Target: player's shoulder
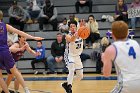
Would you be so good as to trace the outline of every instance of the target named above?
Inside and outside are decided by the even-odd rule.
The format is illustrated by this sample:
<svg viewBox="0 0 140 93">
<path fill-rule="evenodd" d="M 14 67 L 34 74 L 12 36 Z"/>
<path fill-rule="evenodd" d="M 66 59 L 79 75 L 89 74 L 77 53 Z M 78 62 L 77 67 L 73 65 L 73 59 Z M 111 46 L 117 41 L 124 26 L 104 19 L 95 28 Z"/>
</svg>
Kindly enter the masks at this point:
<svg viewBox="0 0 140 93">
<path fill-rule="evenodd" d="M 136 40 L 129 39 L 130 42 L 133 42 L 138 43 Z"/>
<path fill-rule="evenodd" d="M 114 44 L 111 44 L 113 45 L 109 45 L 106 49 L 105 52 L 110 54 L 115 52 L 116 50 L 116 48 Z"/>
<path fill-rule="evenodd" d="M 133 45 L 136 46 L 134 45 L 139 45 L 139 44 L 136 40 L 130 39 L 125 42 L 131 44 L 129 45 Z"/>
</svg>

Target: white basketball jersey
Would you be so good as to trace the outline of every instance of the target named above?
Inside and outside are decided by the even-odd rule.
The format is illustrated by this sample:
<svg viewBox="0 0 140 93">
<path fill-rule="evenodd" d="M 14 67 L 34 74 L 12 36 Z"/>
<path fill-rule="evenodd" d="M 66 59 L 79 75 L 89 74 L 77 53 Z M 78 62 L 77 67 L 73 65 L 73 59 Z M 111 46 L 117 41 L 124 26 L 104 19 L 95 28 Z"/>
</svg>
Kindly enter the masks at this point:
<svg viewBox="0 0 140 93">
<path fill-rule="evenodd" d="M 114 62 L 118 76 L 118 81 L 121 82 L 126 81 L 130 81 L 139 79 L 140 81 L 140 47 L 138 43 L 134 40 L 129 39 L 126 41 L 118 41 L 113 43 L 114 47 L 115 45 L 116 51 L 116 55 L 115 62 Z"/>
<path fill-rule="evenodd" d="M 77 56 L 81 55 L 81 54 L 83 50 L 83 39 L 79 37 L 80 38 L 75 38 L 77 39 L 73 42 L 67 42 L 66 45 L 65 54 L 67 54 L 69 56 Z"/>
</svg>

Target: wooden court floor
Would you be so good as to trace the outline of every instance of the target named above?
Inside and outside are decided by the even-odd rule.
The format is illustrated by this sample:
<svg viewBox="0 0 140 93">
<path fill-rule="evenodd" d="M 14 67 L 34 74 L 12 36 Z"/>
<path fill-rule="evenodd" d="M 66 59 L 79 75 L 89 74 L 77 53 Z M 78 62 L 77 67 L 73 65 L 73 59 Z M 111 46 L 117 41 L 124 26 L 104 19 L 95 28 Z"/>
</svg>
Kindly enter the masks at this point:
<svg viewBox="0 0 140 93">
<path fill-rule="evenodd" d="M 74 82 L 73 85 L 73 93 L 108 93 L 112 90 L 116 83 L 116 80 L 83 80 L 79 82 Z M 62 83 L 66 80 L 40 80 L 34 81 L 30 80 L 32 81 L 26 81 L 26 83 L 29 88 L 31 92 L 32 93 L 65 93 L 64 89 L 61 87 L 61 83 Z M 31 77 L 37 78 L 40 77 L 45 77 L 43 78 L 50 77 L 66 77 L 66 75 L 45 75 L 47 76 L 41 75 L 24 75 L 24 78 Z M 83 76 L 86 77 L 92 77 L 101 76 L 99 75 L 91 74 L 87 74 Z M 14 86 L 13 82 L 11 83 L 9 88 L 12 89 L 14 88 Z M 20 90 L 18 90 L 22 93 L 24 93 L 22 88 L 20 85 Z"/>
</svg>

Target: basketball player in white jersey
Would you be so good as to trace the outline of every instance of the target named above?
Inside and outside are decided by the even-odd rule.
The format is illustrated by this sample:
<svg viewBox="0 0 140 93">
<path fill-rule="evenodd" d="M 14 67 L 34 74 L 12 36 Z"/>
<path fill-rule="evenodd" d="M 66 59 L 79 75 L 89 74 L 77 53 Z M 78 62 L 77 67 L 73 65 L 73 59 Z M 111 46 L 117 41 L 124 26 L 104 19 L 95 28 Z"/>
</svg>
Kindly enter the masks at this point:
<svg viewBox="0 0 140 93">
<path fill-rule="evenodd" d="M 108 47 L 102 55 L 102 60 L 104 65 L 103 68 L 103 72 L 104 76 L 108 76 L 107 77 L 111 75 L 112 63 L 113 62 L 114 62 L 118 78 L 118 82 L 114 89 L 110 92 L 113 93 L 140 93 L 140 46 L 137 42 L 137 41 L 126 38 L 128 37 L 128 26 L 125 22 L 121 21 L 117 21 L 113 23 L 112 24 L 112 36 L 115 41 L 113 44 Z"/>
<path fill-rule="evenodd" d="M 66 47 L 64 57 L 65 57 L 65 61 L 67 65 L 69 72 L 69 73 L 67 77 L 67 82 L 64 82 L 62 85 L 62 86 L 65 90 L 68 93 L 72 93 L 72 87 L 73 79 L 77 81 L 80 81 L 83 77 L 83 67 L 80 56 L 83 50 L 83 39 L 79 37 L 78 38 L 77 31 L 77 22 L 70 22 L 69 24 L 70 30 L 68 35 L 66 35 Z M 76 72 L 76 74 L 74 77 L 74 72 Z M 84 21 L 83 19 L 82 21 Z M 81 23 L 82 25 L 82 22 Z"/>
</svg>

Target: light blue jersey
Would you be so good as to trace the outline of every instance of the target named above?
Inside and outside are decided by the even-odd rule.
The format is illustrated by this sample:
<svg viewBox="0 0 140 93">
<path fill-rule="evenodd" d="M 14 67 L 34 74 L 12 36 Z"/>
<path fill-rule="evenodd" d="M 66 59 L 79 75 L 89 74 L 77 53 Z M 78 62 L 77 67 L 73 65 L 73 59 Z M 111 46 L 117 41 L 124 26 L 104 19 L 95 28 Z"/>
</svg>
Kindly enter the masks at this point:
<svg viewBox="0 0 140 93">
<path fill-rule="evenodd" d="M 118 41 L 113 43 L 114 47 L 115 45 L 116 51 L 116 57 L 114 62 L 117 74 L 118 74 L 118 83 L 114 90 L 113 89 L 112 93 L 140 93 L 140 88 L 136 86 L 140 86 L 140 47 L 138 43 L 134 40 L 129 39 L 126 41 Z"/>
</svg>

